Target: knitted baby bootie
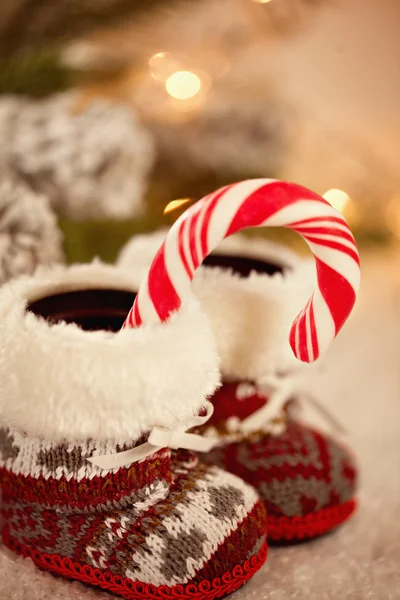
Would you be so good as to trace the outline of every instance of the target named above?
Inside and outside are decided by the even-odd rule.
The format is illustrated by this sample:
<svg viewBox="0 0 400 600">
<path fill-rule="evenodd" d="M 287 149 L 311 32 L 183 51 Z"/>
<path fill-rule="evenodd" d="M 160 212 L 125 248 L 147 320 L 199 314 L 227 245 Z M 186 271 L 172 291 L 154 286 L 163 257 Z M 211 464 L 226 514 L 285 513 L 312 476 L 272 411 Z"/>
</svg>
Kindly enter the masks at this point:
<svg viewBox="0 0 400 600">
<path fill-rule="evenodd" d="M 214 340 L 207 320 L 194 300 L 165 324 L 114 333 L 123 323 L 125 306 L 132 287 L 131 274 L 115 268 L 96 264 L 42 272 L 35 277 L 18 280 L 0 291 L 0 332 L 2 343 L 0 358 L 0 478 L 2 489 L 3 541 L 11 550 L 30 558 L 42 569 L 103 588 L 130 600 L 158 599 L 221 598 L 237 589 L 260 568 L 266 557 L 266 512 L 254 488 L 216 466 L 199 463 L 193 448 L 204 446 L 205 439 L 184 432 L 193 425 L 204 423 L 210 408 L 205 397 L 214 391 L 219 378 Z M 179 445 L 187 450 L 171 451 Z"/>
<path fill-rule="evenodd" d="M 291 322 L 310 294 L 314 266 L 289 250 L 262 240 L 237 235 L 226 239 L 204 263 L 210 268 L 200 269 L 195 278 L 194 290 L 211 321 L 222 361 L 223 385 L 213 397 L 214 413 L 206 425 L 197 431 L 208 437 L 218 439 L 218 445 L 209 453 L 201 456 L 201 460 L 223 467 L 256 487 L 266 506 L 268 515 L 268 537 L 272 540 L 292 540 L 310 538 L 326 533 L 347 520 L 356 508 L 357 470 L 352 453 L 333 438 L 303 423 L 299 414 L 300 394 L 296 384 L 296 370 L 302 368 L 293 356 L 287 341 Z M 123 249 L 119 260 L 122 265 L 148 265 L 160 241 L 161 234 L 152 237 L 140 237 L 133 240 Z"/>
<path fill-rule="evenodd" d="M 355 496 L 357 471 L 352 454 L 333 438 L 302 422 L 296 409 L 296 392 L 286 393 L 284 382 L 279 383 L 270 395 L 251 381 L 236 383 L 226 383 L 214 396 L 214 414 L 202 430 L 203 435 L 219 439 L 219 444 L 202 458 L 208 463 L 223 467 L 255 486 L 263 499 L 268 513 L 268 536 L 270 540 L 291 540 L 311 538 L 324 534 L 338 526 L 350 517 L 356 506 Z M 280 397 L 275 407 L 276 396 Z M 283 407 L 281 399 L 287 402 Z"/>
</svg>

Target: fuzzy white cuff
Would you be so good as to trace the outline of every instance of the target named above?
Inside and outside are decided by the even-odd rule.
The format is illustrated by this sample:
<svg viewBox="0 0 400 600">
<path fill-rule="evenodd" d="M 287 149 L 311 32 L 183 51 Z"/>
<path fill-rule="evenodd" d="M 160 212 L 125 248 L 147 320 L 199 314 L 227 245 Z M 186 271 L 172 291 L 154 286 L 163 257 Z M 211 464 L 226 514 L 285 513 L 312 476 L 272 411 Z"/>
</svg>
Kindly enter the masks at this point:
<svg viewBox="0 0 400 600">
<path fill-rule="evenodd" d="M 73 324 L 52 324 L 26 310 L 27 304 L 44 297 L 66 291 L 96 289 L 118 289 L 135 291 L 140 281 L 133 271 L 97 263 L 41 270 L 33 277 L 24 277 L 5 286 L 0 290 L 0 422 L 31 436 L 54 440 L 78 441 L 87 439 L 125 441 L 135 439 L 155 426 L 174 428 L 185 424 L 204 405 L 205 399 L 213 393 L 219 382 L 217 351 L 209 323 L 195 299 L 183 306 L 167 323 L 122 331 L 116 334 L 103 331 L 86 332 Z"/>
<path fill-rule="evenodd" d="M 272 275 L 253 272 L 249 277 L 244 278 L 220 267 L 199 269 L 194 279 L 193 290 L 210 318 L 221 359 L 222 376 L 226 379 L 248 379 L 257 381 L 267 374 L 291 371 L 303 367 L 295 358 L 289 344 L 289 332 L 293 320 L 311 295 L 315 278 L 314 260 L 305 260 L 287 248 L 263 239 L 239 234 L 224 240 L 213 253 L 240 256 L 278 264 L 283 267 L 283 272 Z M 119 264 L 140 272 L 143 277 L 168 230 L 161 230 L 149 235 L 135 237 L 123 248 L 118 260 Z"/>
</svg>

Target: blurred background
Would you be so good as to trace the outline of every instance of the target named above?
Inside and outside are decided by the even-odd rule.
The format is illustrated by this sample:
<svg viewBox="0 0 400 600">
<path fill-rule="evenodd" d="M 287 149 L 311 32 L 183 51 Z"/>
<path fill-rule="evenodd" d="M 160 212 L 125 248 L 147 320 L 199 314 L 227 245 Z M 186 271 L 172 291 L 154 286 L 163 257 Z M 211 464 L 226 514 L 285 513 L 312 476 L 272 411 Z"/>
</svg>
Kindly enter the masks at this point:
<svg viewBox="0 0 400 600">
<path fill-rule="evenodd" d="M 124 242 L 134 233 L 148 231 L 172 222 L 189 203 L 225 183 L 251 177 L 283 178 L 301 183 L 320 193 L 346 215 L 361 244 L 372 248 L 393 243 L 400 234 L 400 187 L 399 183 L 400 101 L 400 3 L 396 0 L 151 0 L 81 0 L 43 1 L 17 0 L 0 4 L 0 166 L 4 189 L 0 191 L 1 205 L 9 203 L 4 181 L 8 181 L 23 203 L 45 202 L 55 214 L 64 236 L 63 248 L 68 260 L 85 260 L 97 255 L 111 261 Z M 268 230 L 264 235 L 281 238 L 290 244 L 299 242 L 287 232 Z"/>
<path fill-rule="evenodd" d="M 344 423 L 361 465 L 360 514 L 338 533 L 311 544 L 271 551 L 266 573 L 240 593 L 243 600 L 266 598 L 277 600 L 367 600 L 398 600 L 400 596 L 400 538 L 397 524 L 400 511 L 400 335 L 400 152 L 400 0 L 2 0 L 0 8 L 0 284 L 21 273 L 32 273 L 37 265 L 63 261 L 85 261 L 97 256 L 112 262 L 129 237 L 171 224 L 189 204 L 221 185 L 251 177 L 271 177 L 294 181 L 316 190 L 346 216 L 356 236 L 362 255 L 362 285 L 356 311 L 323 361 L 307 372 L 307 386 Z M 0 590 L 0 600 L 100 599 L 100 592 L 45 578 L 29 561 L 19 562 L 0 548 L 0 581 L 7 581 L 8 590 Z M 284 229 L 258 229 L 251 234 L 268 236 L 303 251 L 305 247 L 299 237 Z"/>
</svg>

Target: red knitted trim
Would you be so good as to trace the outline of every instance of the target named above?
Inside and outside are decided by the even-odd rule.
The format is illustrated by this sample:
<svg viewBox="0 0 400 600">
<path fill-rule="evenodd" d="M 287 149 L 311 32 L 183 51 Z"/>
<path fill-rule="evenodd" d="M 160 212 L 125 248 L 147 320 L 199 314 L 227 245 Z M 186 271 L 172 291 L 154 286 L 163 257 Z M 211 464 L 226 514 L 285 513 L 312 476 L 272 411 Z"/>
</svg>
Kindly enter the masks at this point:
<svg viewBox="0 0 400 600">
<path fill-rule="evenodd" d="M 41 568 L 64 577 L 78 580 L 84 583 L 99 587 L 120 595 L 127 600 L 210 600 L 221 599 L 234 592 L 248 581 L 263 565 L 267 556 L 267 543 L 265 542 L 258 554 L 240 565 L 235 566 L 230 572 L 226 572 L 221 578 L 216 578 L 212 581 L 203 580 L 197 584 L 174 585 L 173 587 L 163 586 L 156 586 L 114 575 L 109 571 L 102 571 L 98 569 L 94 569 L 88 565 L 82 565 L 69 559 L 56 555 L 45 554 L 31 549 L 18 543 L 10 537 L 8 531 L 3 531 L 3 541 L 9 548 L 18 553 L 30 558 Z"/>
<path fill-rule="evenodd" d="M 268 516 L 268 538 L 271 540 L 291 540 L 313 538 L 324 534 L 337 527 L 349 518 L 353 513 L 357 506 L 357 501 L 354 499 L 337 506 L 324 508 L 315 513 L 311 513 L 305 516 L 288 518 L 289 517 L 278 517 Z"/>
<path fill-rule="evenodd" d="M 120 469 L 115 473 L 109 473 L 103 476 L 95 476 L 89 479 L 85 478 L 79 481 L 73 478 L 68 481 L 65 476 L 58 479 L 53 478 L 45 479 L 42 475 L 37 478 L 30 476 L 19 475 L 0 467 L 0 479 L 5 497 L 14 498 L 24 502 L 52 505 L 66 504 L 70 508 L 77 508 L 82 509 L 99 503 L 104 504 L 110 501 L 118 501 L 123 497 L 148 486 L 158 478 L 171 484 L 172 478 L 169 456 L 163 450 L 144 461 L 135 464 L 128 468 Z"/>
</svg>

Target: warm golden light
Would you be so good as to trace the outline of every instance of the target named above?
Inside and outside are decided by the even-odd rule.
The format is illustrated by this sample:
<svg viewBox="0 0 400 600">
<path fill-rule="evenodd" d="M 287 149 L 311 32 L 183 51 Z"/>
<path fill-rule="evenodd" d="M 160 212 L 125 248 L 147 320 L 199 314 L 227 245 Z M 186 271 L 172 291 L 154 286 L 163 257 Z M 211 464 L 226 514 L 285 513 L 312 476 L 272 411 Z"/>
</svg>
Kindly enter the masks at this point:
<svg viewBox="0 0 400 600">
<path fill-rule="evenodd" d="M 149 66 L 152 67 L 156 65 L 159 61 L 165 58 L 166 54 L 165 52 L 159 52 L 155 54 L 149 59 Z"/>
<path fill-rule="evenodd" d="M 173 73 L 181 69 L 181 65 L 179 61 L 171 53 L 167 52 L 158 52 L 151 57 L 148 62 L 149 67 L 151 76 L 154 80 L 160 81 L 164 83 Z"/>
<path fill-rule="evenodd" d="M 201 89 L 202 83 L 199 77 L 194 73 L 190 71 L 178 71 L 169 76 L 165 84 L 166 89 L 169 95 L 174 98 L 180 100 L 187 100 L 197 95 Z"/>
<path fill-rule="evenodd" d="M 335 209 L 342 213 L 343 213 L 350 202 L 350 198 L 348 194 L 342 190 L 336 189 L 330 189 L 323 195 L 324 199 L 328 201 Z"/>
<path fill-rule="evenodd" d="M 272 1 L 273 0 L 253 0 L 256 2 L 262 4 L 266 4 Z"/>
<path fill-rule="evenodd" d="M 192 201 L 190 198 L 185 198 L 183 199 L 177 199 L 172 201 L 167 204 L 164 210 L 164 215 L 172 212 L 183 206 L 188 203 Z"/>
<path fill-rule="evenodd" d="M 388 227 L 396 237 L 400 238 L 400 198 L 393 198 L 387 206 L 386 211 L 386 221 Z"/>
</svg>

